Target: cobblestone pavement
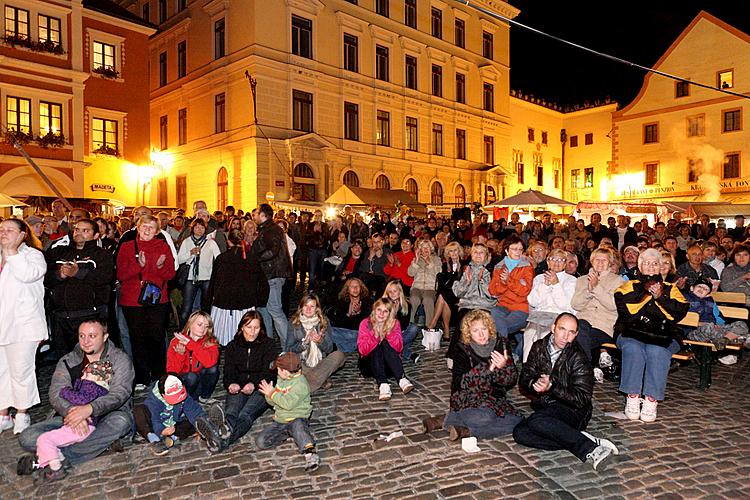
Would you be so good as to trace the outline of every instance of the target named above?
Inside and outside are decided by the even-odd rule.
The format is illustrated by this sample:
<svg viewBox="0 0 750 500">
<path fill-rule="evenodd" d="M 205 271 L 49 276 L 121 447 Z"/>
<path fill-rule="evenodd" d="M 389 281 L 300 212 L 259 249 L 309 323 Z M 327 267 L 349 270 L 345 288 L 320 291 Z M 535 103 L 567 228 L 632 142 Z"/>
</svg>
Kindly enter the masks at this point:
<svg viewBox="0 0 750 500">
<path fill-rule="evenodd" d="M 350 355 L 346 366 L 332 378 L 333 388 L 314 395 L 313 427 L 323 462 L 318 472 L 305 473 L 303 460 L 290 441 L 273 450 L 256 451 L 252 437 L 271 420 L 269 411 L 241 442 L 220 455 L 210 455 L 199 440 L 188 440 L 165 457 L 153 457 L 145 445 L 127 445 L 125 452 L 105 455 L 76 469 L 75 473 L 63 481 L 36 488 L 28 477 L 18 478 L 14 469 L 20 450 L 10 431 L 0 434 L 0 498 L 209 498 L 502 498 L 747 498 L 750 494 L 750 434 L 746 414 L 749 386 L 730 383 L 738 367 L 716 366 L 713 386 L 707 392 L 696 389 L 697 367 L 687 366 L 670 375 L 666 402 L 659 406 L 659 418 L 654 424 L 616 420 L 604 415 L 604 411 L 621 411 L 623 399 L 612 382 L 596 385 L 594 416 L 588 430 L 596 435 L 606 436 L 618 445 L 622 454 L 607 461 L 598 473 L 565 452 L 543 452 L 519 447 L 508 437 L 478 442 L 482 452 L 468 455 L 442 431 L 429 436 L 421 434 L 421 418 L 445 412 L 448 405 L 449 375 L 441 352 L 424 353 L 422 363 L 407 367 L 407 376 L 415 383 L 415 390 L 407 396 L 395 392 L 391 402 L 378 402 L 374 383 L 358 376 L 355 357 Z M 527 412 L 530 407 L 514 388 L 510 398 Z M 406 435 L 386 443 L 377 436 L 400 430 Z M 45 402 L 32 412 L 36 422 L 50 410 Z M 41 378 L 43 388 L 51 370 L 45 367 Z"/>
</svg>

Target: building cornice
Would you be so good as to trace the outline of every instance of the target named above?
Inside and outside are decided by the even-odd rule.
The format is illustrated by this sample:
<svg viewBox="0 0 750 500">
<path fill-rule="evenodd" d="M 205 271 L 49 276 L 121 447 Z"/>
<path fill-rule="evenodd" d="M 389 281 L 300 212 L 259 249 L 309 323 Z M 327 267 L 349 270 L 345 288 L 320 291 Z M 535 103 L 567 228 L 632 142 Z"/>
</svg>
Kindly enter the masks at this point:
<svg viewBox="0 0 750 500">
<path fill-rule="evenodd" d="M 82 85 L 85 80 L 91 75 L 87 72 L 85 72 L 62 68 L 54 67 L 47 65 L 16 58 L 9 57 L 0 55 L 0 66 L 7 66 L 45 75 L 53 75 L 58 78 L 35 75 L 32 76 L 25 73 L 18 75 L 26 78 L 30 78 L 42 82 L 57 85 L 71 86 Z"/>
<path fill-rule="evenodd" d="M 98 21 L 132 31 L 142 34 L 148 37 L 156 33 L 156 29 L 141 25 L 91 10 L 83 8 L 83 17 L 89 19 Z"/>
</svg>

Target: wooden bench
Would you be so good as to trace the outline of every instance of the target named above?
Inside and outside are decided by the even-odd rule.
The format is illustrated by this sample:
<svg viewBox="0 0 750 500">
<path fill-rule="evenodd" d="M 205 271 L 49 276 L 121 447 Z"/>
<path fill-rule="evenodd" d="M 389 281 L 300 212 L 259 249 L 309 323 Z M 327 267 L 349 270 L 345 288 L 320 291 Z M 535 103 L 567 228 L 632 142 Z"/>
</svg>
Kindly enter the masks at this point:
<svg viewBox="0 0 750 500">
<path fill-rule="evenodd" d="M 724 304 L 743 306 L 746 304 L 746 297 L 744 293 L 740 292 L 722 292 L 718 291 L 712 293 L 711 296 L 717 304 L 721 305 Z"/>
<path fill-rule="evenodd" d="M 684 319 L 678 323 L 680 326 L 697 327 L 699 318 L 698 314 L 694 312 L 688 312 Z M 687 350 L 681 350 L 680 352 L 672 354 L 672 359 L 683 361 L 688 361 L 695 356 L 694 352 Z M 608 349 L 616 350 L 619 349 L 614 343 L 604 343 L 601 347 Z"/>
</svg>

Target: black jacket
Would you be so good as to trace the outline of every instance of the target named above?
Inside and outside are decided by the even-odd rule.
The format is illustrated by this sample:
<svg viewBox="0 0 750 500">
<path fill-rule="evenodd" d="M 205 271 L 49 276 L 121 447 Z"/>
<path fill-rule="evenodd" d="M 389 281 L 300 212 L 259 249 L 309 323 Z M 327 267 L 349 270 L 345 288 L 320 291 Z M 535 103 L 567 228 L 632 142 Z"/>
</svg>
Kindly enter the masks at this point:
<svg viewBox="0 0 750 500">
<path fill-rule="evenodd" d="M 252 261 L 259 262 L 266 279 L 282 278 L 287 279 L 292 276 L 292 265 L 286 242 L 286 237 L 282 229 L 271 220 L 269 219 L 258 226 L 258 235 L 251 248 L 249 258 Z"/>
<path fill-rule="evenodd" d="M 209 284 L 207 305 L 229 310 L 243 310 L 252 307 L 265 307 L 267 303 L 269 292 L 268 282 L 260 269 L 257 265 L 253 266 L 250 259 L 243 259 L 241 247 L 235 247 L 219 255 L 214 261 L 211 279 Z"/>
<path fill-rule="evenodd" d="M 683 331 L 677 325 L 685 316 L 689 310 L 689 304 L 676 286 L 667 281 L 662 282 L 664 288 L 661 296 L 656 300 L 646 289 L 645 284 L 639 281 L 645 277 L 641 276 L 638 280 L 627 281 L 616 290 L 614 295 L 618 316 L 614 329 L 615 336 L 622 335 L 644 343 L 667 347 L 671 344 L 672 340 L 679 340 Z"/>
<path fill-rule="evenodd" d="M 542 339 L 536 341 L 531 348 L 527 361 L 523 365 L 518 386 L 532 395 L 532 408 L 539 409 L 554 403 L 563 404 L 586 415 L 585 420 L 590 419 L 592 408 L 592 399 L 594 380 L 592 367 L 583 350 L 577 342 L 572 342 L 563 350 L 553 368 L 547 348 L 552 332 Z M 533 388 L 533 384 L 544 374 L 549 374 L 552 384 L 550 390 L 542 394 L 537 394 Z"/>
<path fill-rule="evenodd" d="M 238 335 L 226 346 L 224 370 L 224 386 L 227 391 L 231 384 L 236 383 L 241 387 L 248 383 L 254 384 L 257 388 L 260 381 L 265 380 L 271 382 L 276 380 L 276 374 L 270 367 L 279 352 L 274 341 L 261 332 L 256 340 L 252 342 L 247 342 L 242 334 Z"/>
<path fill-rule="evenodd" d="M 635 246 L 637 243 L 637 239 L 638 235 L 634 228 L 628 226 L 624 236 L 623 249 L 627 246 Z M 616 227 L 609 230 L 607 235 L 612 241 L 613 245 L 615 249 L 619 248 L 619 233 Z"/>
<path fill-rule="evenodd" d="M 358 330 L 361 321 L 370 315 L 372 307 L 372 302 L 369 297 L 361 297 L 361 306 L 359 314 L 352 316 L 348 316 L 349 304 L 348 300 L 337 300 L 335 305 L 329 315 L 331 326 L 353 330 Z"/>
<path fill-rule="evenodd" d="M 47 253 L 47 273 L 45 277 L 45 284 L 50 290 L 54 310 L 67 312 L 80 311 L 86 311 L 105 306 L 109 300 L 111 287 L 114 277 L 114 262 L 113 257 L 110 253 L 98 246 L 97 241 L 93 240 L 85 243 L 82 249 L 78 250 L 75 243 L 50 249 Z M 77 261 L 79 269 L 76 276 L 64 279 L 60 277 L 58 261 Z"/>
</svg>

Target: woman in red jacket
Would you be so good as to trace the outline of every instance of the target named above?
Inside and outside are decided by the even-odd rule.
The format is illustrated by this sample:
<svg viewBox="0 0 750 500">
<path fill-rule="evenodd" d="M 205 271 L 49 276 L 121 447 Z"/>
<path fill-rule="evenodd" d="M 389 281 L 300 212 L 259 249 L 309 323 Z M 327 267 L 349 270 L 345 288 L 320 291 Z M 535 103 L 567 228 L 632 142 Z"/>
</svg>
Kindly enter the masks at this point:
<svg viewBox="0 0 750 500">
<path fill-rule="evenodd" d="M 117 278 L 121 284 L 119 300 L 129 329 L 132 346 L 136 389 L 143 389 L 152 382 L 158 380 L 165 372 L 165 333 L 168 323 L 170 308 L 167 286 L 167 282 L 175 276 L 174 258 L 166 240 L 158 237 L 160 225 L 157 219 L 149 215 L 142 215 L 137 224 L 137 234 L 135 239 L 123 243 L 117 256 Z M 153 284 L 152 290 L 148 291 L 148 299 L 158 298 L 153 305 L 143 305 L 139 303 L 142 287 L 146 282 Z"/>
<path fill-rule="evenodd" d="M 213 323 L 211 317 L 208 313 L 199 310 L 190 315 L 182 332 L 176 333 L 167 351 L 167 372 L 178 373 L 189 395 L 202 403 L 213 403 L 211 396 L 217 384 L 219 376 L 218 360 L 219 356 L 219 350 L 218 343 L 213 334 Z"/>
</svg>

